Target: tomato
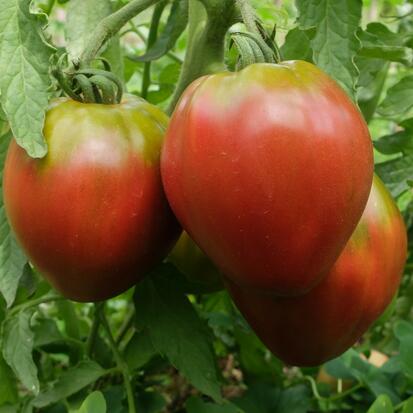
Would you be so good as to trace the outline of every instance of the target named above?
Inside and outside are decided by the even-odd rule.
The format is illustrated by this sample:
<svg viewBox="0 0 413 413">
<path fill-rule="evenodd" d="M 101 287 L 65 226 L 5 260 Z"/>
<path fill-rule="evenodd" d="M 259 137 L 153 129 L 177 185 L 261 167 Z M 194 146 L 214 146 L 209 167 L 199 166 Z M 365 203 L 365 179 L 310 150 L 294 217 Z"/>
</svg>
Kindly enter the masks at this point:
<svg viewBox="0 0 413 413">
<path fill-rule="evenodd" d="M 167 132 L 161 160 L 162 179 L 169 202 L 182 226 L 200 247 L 229 279 L 241 286 L 282 295 L 296 295 L 305 293 L 317 284 L 328 272 L 338 257 L 359 221 L 367 201 L 371 186 L 373 170 L 372 147 L 368 129 L 359 111 L 337 84 L 314 65 L 299 60 L 278 64 L 254 64 L 237 73 L 220 73 L 198 79 L 185 91 L 176 109 Z"/>
<path fill-rule="evenodd" d="M 306 366 L 318 365 L 339 355 L 356 342 L 372 323 L 388 306 L 397 290 L 406 257 L 407 241 L 404 223 L 395 203 L 379 178 L 375 177 L 369 200 L 363 215 L 356 229 L 339 258 L 325 279 L 307 294 L 300 297 L 279 297 L 252 292 L 233 283 L 229 287 L 232 297 L 243 315 L 260 338 L 273 353 L 285 362 L 293 365 Z"/>
<path fill-rule="evenodd" d="M 168 118 L 155 107 L 133 96 L 129 96 L 119 105 L 86 104 L 63 98 L 52 103 L 45 120 L 44 133 L 49 150 L 47 156 L 42 159 L 32 159 L 13 140 L 8 151 L 4 173 L 4 200 L 7 214 L 17 238 L 30 260 L 62 295 L 77 301 L 98 301 L 117 295 L 135 284 L 156 264 L 161 261 L 173 246 L 180 233 L 179 226 L 169 207 L 162 187 L 160 173 L 160 152 Z"/>
<path fill-rule="evenodd" d="M 169 260 L 185 275 L 188 280 L 194 284 L 190 293 L 206 292 L 215 292 L 224 288 L 220 273 L 208 257 L 203 253 L 186 232 L 183 232 L 177 243 L 169 256 Z"/>
</svg>

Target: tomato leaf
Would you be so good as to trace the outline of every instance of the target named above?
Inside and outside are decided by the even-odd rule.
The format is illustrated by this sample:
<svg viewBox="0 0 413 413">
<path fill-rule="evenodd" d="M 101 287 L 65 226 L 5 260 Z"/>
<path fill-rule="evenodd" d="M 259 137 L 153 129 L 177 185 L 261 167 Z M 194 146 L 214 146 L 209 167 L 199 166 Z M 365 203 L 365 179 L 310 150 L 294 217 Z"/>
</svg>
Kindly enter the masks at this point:
<svg viewBox="0 0 413 413">
<path fill-rule="evenodd" d="M 101 366 L 94 362 L 90 361 L 82 361 L 80 364 L 61 374 L 57 381 L 48 389 L 43 392 L 33 400 L 33 405 L 39 408 L 47 406 L 67 397 L 77 392 L 87 386 L 93 383 L 103 375 L 105 374 L 105 370 Z"/>
<path fill-rule="evenodd" d="M 135 57 L 133 55 L 131 58 L 136 61 L 145 62 L 156 60 L 163 56 L 171 50 L 180 36 L 186 28 L 188 21 L 188 0 L 174 0 L 167 22 L 163 31 L 155 42 L 144 55 Z"/>
<path fill-rule="evenodd" d="M 306 30 L 308 31 L 301 30 L 297 27 L 288 32 L 284 43 L 280 50 L 282 56 L 284 60 L 304 60 L 312 63 L 313 50 L 311 48 L 310 40 L 314 33 L 314 29 Z"/>
<path fill-rule="evenodd" d="M 0 406 L 4 405 L 4 404 L 8 403 L 15 404 L 18 400 L 17 384 L 16 383 L 15 377 L 9 366 L 6 363 L 0 354 Z"/>
<path fill-rule="evenodd" d="M 388 89 L 385 99 L 381 103 L 378 110 L 381 115 L 391 117 L 399 117 L 409 110 L 413 105 L 413 75 L 404 77 L 392 87 Z"/>
<path fill-rule="evenodd" d="M 85 399 L 80 408 L 76 413 L 106 413 L 107 410 L 106 403 L 105 399 L 102 393 L 98 391 L 96 391 L 92 393 Z"/>
<path fill-rule="evenodd" d="M 33 157 L 43 157 L 47 151 L 47 147 L 42 132 L 46 110 L 48 105 L 48 89 L 51 84 L 49 76 L 49 61 L 51 53 L 51 49 L 42 37 L 40 19 L 29 11 L 31 0 L 3 0 L 0 9 L 0 77 L 1 105 L 8 118 L 13 133 L 18 143 L 27 150 L 28 154 Z"/>
<path fill-rule="evenodd" d="M 124 351 L 124 356 L 127 363 L 131 371 L 143 367 L 151 358 L 157 354 L 157 353 L 152 344 L 151 339 L 146 329 L 145 331 L 135 333 L 134 335 L 128 343 Z"/>
<path fill-rule="evenodd" d="M 31 329 L 30 322 L 33 313 L 27 310 L 21 312 L 17 315 L 7 319 L 3 324 L 2 337 L 2 344 L 3 356 L 5 360 L 14 372 L 23 385 L 29 390 L 36 394 L 39 392 L 39 381 L 37 375 L 37 368 L 33 360 L 32 355 L 34 339 L 34 334 Z"/>
<path fill-rule="evenodd" d="M 24 267 L 27 261 L 23 253 L 17 244 L 7 219 L 4 206 L 2 185 L 3 179 L 3 167 L 5 160 L 8 146 L 12 135 L 9 133 L 0 138 L 0 166 L 1 170 L 0 175 L 0 292 L 4 297 L 9 308 L 12 305 L 15 299 L 19 281 L 23 273 Z"/>
<path fill-rule="evenodd" d="M 390 413 L 394 412 L 394 410 L 391 401 L 387 395 L 380 395 L 375 401 L 369 409 L 367 413 Z"/>
<path fill-rule="evenodd" d="M 412 351 L 413 345 L 413 325 L 405 320 L 399 320 L 394 327 L 394 331 L 395 335 L 400 342 L 400 357 L 402 365 L 403 370 L 408 376 L 413 377 L 413 355 Z"/>
<path fill-rule="evenodd" d="M 174 281 L 174 266 L 164 264 L 159 267 L 143 281 L 137 285 L 135 293 L 135 301 L 137 325 L 141 331 L 146 329 L 157 352 L 167 357 L 172 364 L 197 388 L 217 401 L 221 400 L 217 369 L 212 348 L 211 337 L 205 325 L 198 316 L 195 310 L 183 292 L 179 289 Z"/>
<path fill-rule="evenodd" d="M 344 0 L 340 1 L 318 0 L 297 0 L 296 4 L 299 11 L 299 25 L 300 29 L 305 30 L 315 28 L 315 35 L 310 41 L 313 51 L 313 59 L 316 65 L 325 71 L 336 80 L 355 101 L 355 92 L 358 75 L 358 71 L 354 61 L 356 55 L 361 46 L 359 40 L 356 35 L 361 17 L 362 3 L 360 0 Z"/>
</svg>

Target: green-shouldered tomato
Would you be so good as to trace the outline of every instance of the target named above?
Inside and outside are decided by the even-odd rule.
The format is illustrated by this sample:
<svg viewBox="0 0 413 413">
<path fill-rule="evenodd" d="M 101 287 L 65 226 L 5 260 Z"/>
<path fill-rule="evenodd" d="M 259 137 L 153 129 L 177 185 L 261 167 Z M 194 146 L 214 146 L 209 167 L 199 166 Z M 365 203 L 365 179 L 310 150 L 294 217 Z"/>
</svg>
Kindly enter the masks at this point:
<svg viewBox="0 0 413 413">
<path fill-rule="evenodd" d="M 128 96 L 118 105 L 86 104 L 64 98 L 53 101 L 45 119 L 44 134 L 49 150 L 44 159 L 32 159 L 13 140 L 9 148 L 4 171 L 4 199 L 7 215 L 18 240 L 31 261 L 58 291 L 67 297 L 79 301 L 98 301 L 117 295 L 137 282 L 156 264 L 164 258 L 173 246 L 180 233 L 179 226 L 170 209 L 162 188 L 160 172 L 160 153 L 168 118 L 155 107 L 136 97 Z"/>
</svg>

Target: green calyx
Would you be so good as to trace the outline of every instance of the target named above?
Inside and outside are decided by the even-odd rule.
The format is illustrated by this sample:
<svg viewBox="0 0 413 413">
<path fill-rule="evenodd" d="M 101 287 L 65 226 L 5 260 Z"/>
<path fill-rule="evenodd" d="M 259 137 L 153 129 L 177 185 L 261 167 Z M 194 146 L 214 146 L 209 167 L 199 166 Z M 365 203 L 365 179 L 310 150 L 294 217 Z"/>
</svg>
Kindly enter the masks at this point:
<svg viewBox="0 0 413 413">
<path fill-rule="evenodd" d="M 64 62 L 68 67 L 67 58 L 67 54 L 62 54 L 53 69 L 52 72 L 63 92 L 69 97 L 77 101 L 85 103 L 90 103 L 113 104 L 120 103 L 122 99 L 123 89 L 121 81 L 112 73 L 109 62 L 102 58 L 95 59 L 103 63 L 103 69 L 91 68 L 81 68 L 77 66 L 73 66 L 69 68 L 64 68 Z"/>
</svg>

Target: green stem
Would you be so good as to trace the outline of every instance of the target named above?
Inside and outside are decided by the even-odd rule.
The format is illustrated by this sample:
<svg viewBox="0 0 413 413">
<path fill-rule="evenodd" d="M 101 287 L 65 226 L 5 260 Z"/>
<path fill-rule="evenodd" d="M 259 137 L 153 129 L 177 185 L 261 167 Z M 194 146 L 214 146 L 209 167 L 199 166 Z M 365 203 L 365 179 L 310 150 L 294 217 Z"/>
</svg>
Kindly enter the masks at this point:
<svg viewBox="0 0 413 413">
<path fill-rule="evenodd" d="M 93 321 L 88 339 L 86 345 L 86 353 L 89 358 L 93 357 L 92 356 L 94 347 L 98 334 L 101 318 L 101 312 L 102 312 L 104 308 L 104 304 L 100 302 L 101 303 L 95 303 L 94 306 L 94 316 Z"/>
<path fill-rule="evenodd" d="M 260 33 L 256 24 L 256 16 L 255 11 L 251 4 L 249 0 L 236 0 L 237 6 L 238 6 L 241 13 L 242 19 L 248 31 L 257 35 L 261 37 Z"/>
<path fill-rule="evenodd" d="M 126 316 L 125 320 L 124 321 L 119 330 L 118 334 L 116 338 L 116 342 L 117 344 L 121 343 L 126 334 L 132 326 L 134 322 L 135 312 L 134 307 L 132 307 Z"/>
<path fill-rule="evenodd" d="M 159 25 L 161 18 L 163 12 L 166 6 L 166 1 L 161 1 L 163 2 L 157 4 L 153 12 L 149 33 L 147 43 L 147 51 L 149 51 L 151 47 L 155 43 L 157 38 Z M 144 63 L 144 69 L 142 81 L 142 86 L 141 97 L 145 99 L 147 98 L 148 93 L 151 82 L 151 61 L 149 61 Z"/>
<path fill-rule="evenodd" d="M 236 21 L 236 12 L 233 0 L 189 0 L 189 24 L 188 43 L 187 50 L 180 77 L 169 107 L 168 112 L 172 112 L 182 93 L 191 82 L 202 76 L 225 70 L 224 59 L 225 36 L 228 30 Z"/>
<path fill-rule="evenodd" d="M 58 301 L 63 300 L 65 300 L 65 298 L 61 296 L 55 295 L 50 295 L 52 296 L 41 297 L 27 302 L 22 304 L 18 305 L 10 310 L 8 316 L 12 316 L 16 314 L 29 308 L 37 306 L 41 304 Z"/>
<path fill-rule="evenodd" d="M 149 7 L 163 0 L 133 0 L 120 9 L 103 19 L 101 21 L 93 32 L 88 42 L 79 59 L 82 64 L 87 66 L 97 55 L 104 44 L 113 36 L 131 19 Z"/>
<path fill-rule="evenodd" d="M 345 397 L 363 387 L 363 383 L 359 383 L 351 388 L 334 396 L 328 397 L 324 397 L 320 395 L 318 391 L 317 384 L 312 376 L 307 376 L 303 377 L 308 381 L 309 381 L 314 395 L 317 400 L 327 402 L 335 401 Z"/>
<path fill-rule="evenodd" d="M 109 342 L 112 351 L 116 361 L 117 366 L 122 373 L 127 394 L 128 403 L 129 409 L 129 413 L 136 413 L 136 406 L 135 401 L 134 394 L 131 382 L 131 375 L 127 364 L 124 360 L 118 349 L 117 345 L 113 337 L 109 324 L 103 311 L 100 313 L 102 325 L 106 332 Z"/>
</svg>

